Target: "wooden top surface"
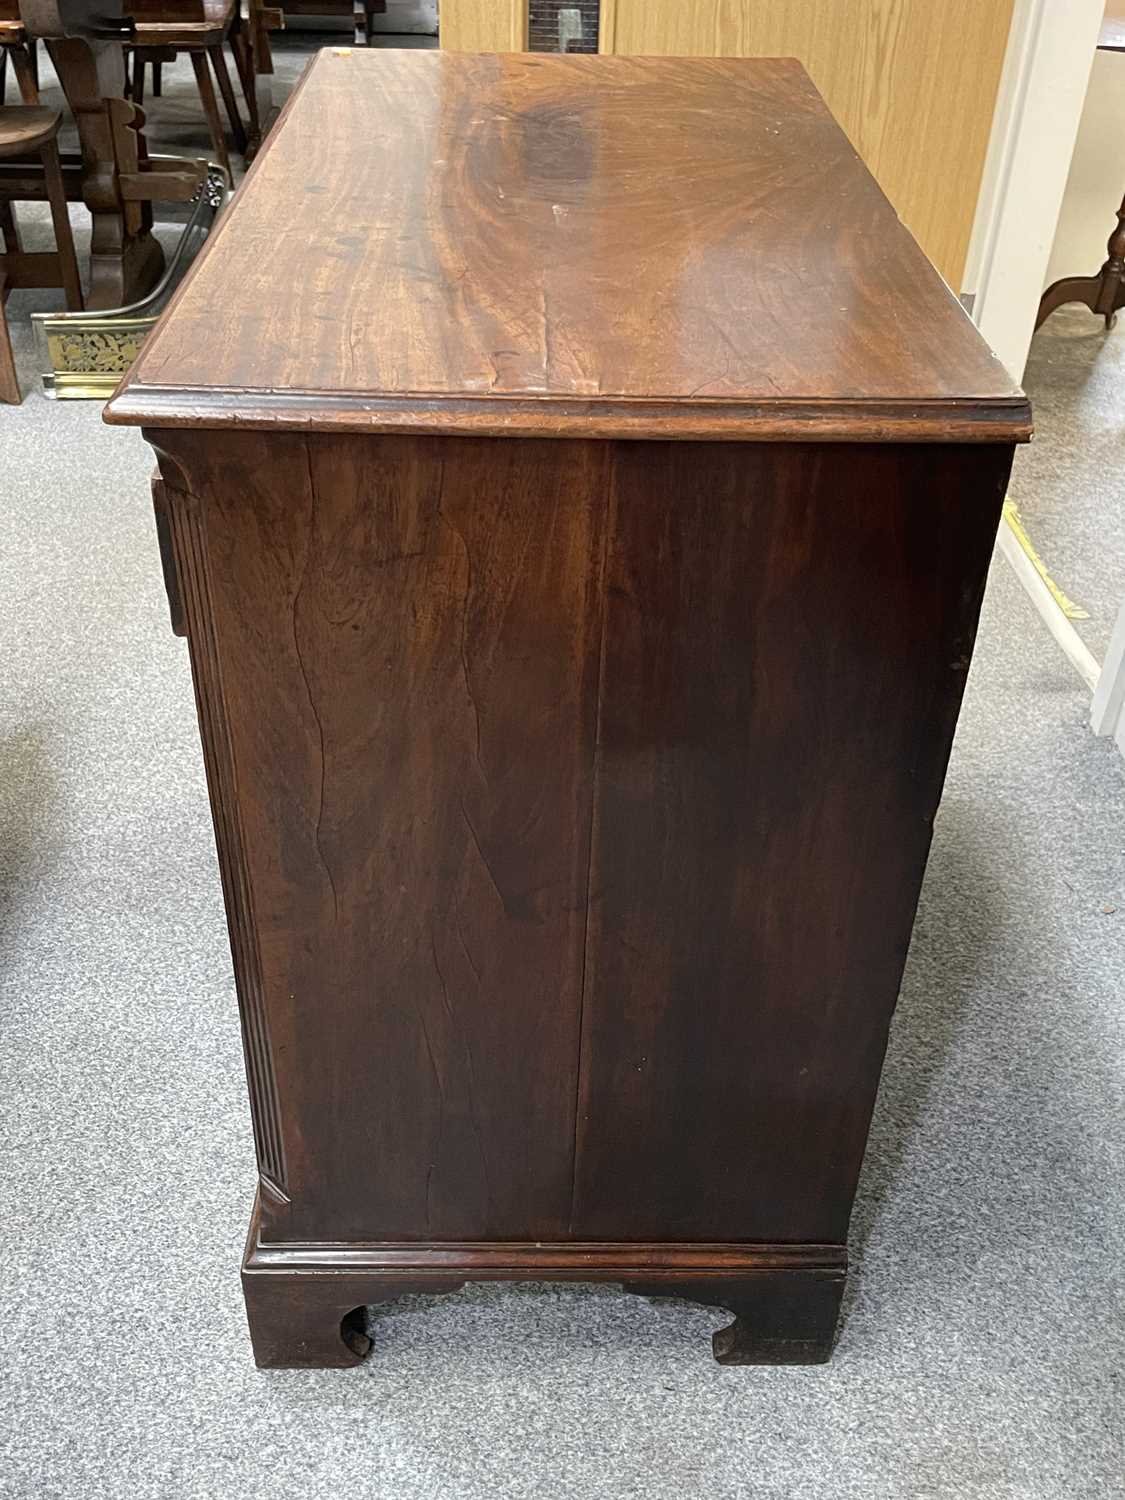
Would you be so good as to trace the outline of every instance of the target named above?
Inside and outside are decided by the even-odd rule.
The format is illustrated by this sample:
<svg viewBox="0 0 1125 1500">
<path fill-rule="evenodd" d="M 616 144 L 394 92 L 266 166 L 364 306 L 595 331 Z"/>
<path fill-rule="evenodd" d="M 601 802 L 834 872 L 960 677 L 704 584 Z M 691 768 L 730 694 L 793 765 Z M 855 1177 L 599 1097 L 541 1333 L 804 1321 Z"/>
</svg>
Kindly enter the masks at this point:
<svg viewBox="0 0 1125 1500">
<path fill-rule="evenodd" d="M 0 105 L 0 158 L 23 154 L 56 137 L 61 122 L 60 111 L 40 106 L 18 105 L 8 106 Z"/>
<path fill-rule="evenodd" d="M 106 412 L 108 421 L 154 425 L 263 426 L 599 436 L 1020 439 L 1030 430 L 1027 403 L 896 216 L 797 61 L 513 55 L 335 49 L 318 54 L 232 204 Z"/>
</svg>

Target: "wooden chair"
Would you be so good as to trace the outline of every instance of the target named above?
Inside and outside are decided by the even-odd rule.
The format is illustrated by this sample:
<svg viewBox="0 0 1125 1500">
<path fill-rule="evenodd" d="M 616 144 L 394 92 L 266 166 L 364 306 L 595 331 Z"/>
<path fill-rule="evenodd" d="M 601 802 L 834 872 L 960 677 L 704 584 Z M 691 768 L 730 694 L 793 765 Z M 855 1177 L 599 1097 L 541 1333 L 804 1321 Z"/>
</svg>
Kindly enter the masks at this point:
<svg viewBox="0 0 1125 1500">
<path fill-rule="evenodd" d="M 375 14 L 386 14 L 386 0 L 353 0 L 352 11 L 356 46 L 372 46 L 372 39 L 375 34 L 372 21 Z M 340 16 L 348 11 L 347 0 L 285 0 L 284 9 L 287 14 L 303 16 Z"/>
<path fill-rule="evenodd" d="M 0 106 L 4 105 L 8 62 L 10 56 L 21 100 L 26 105 L 38 105 L 38 59 L 35 41 L 29 37 L 19 12 L 18 0 L 0 0 Z"/>
<path fill-rule="evenodd" d="M 143 105 L 146 65 L 152 65 L 155 88 L 161 64 L 182 50 L 190 55 L 215 157 L 230 177 L 230 160 L 211 74 L 213 70 L 230 125 L 235 149 L 245 156 L 249 137 L 241 119 L 223 49 L 227 43 L 231 46 L 247 106 L 252 138 L 260 134 L 252 57 L 243 35 L 238 0 L 136 0 L 128 6 L 135 24 L 132 48 L 133 70 L 129 97 L 138 107 Z"/>
<path fill-rule="evenodd" d="M 4 307 L 9 290 L 18 287 L 64 287 L 68 309 L 81 310 L 84 301 L 69 219 L 57 143 L 62 114 L 45 106 L 0 106 L 0 159 L 39 155 L 57 243 L 55 252 L 30 253 L 23 250 L 10 196 L 0 199 L 0 231 L 3 235 L 4 253 L 0 257 L 0 401 L 19 404 L 20 392 Z"/>
</svg>

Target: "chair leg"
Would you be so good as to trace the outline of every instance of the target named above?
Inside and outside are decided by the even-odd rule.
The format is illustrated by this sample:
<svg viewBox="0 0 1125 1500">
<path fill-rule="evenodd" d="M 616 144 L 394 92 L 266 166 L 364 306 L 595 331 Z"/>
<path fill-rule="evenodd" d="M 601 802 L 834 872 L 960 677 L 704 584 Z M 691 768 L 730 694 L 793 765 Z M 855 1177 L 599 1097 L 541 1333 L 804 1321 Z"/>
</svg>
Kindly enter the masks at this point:
<svg viewBox="0 0 1125 1500">
<path fill-rule="evenodd" d="M 0 201 L 0 234 L 3 238 L 5 252 L 11 254 L 19 253 L 22 249 L 22 241 L 16 220 L 12 203 L 7 199 Z"/>
<path fill-rule="evenodd" d="M 133 70 L 131 94 L 131 100 L 138 108 L 143 107 L 145 88 L 145 81 L 146 59 L 142 50 L 136 49 L 133 54 Z"/>
<path fill-rule="evenodd" d="M 84 307 L 80 276 L 76 257 L 57 145 L 56 141 L 52 140 L 41 148 L 40 154 L 43 163 L 47 193 L 54 229 L 61 274 L 68 308 L 77 312 Z"/>
<path fill-rule="evenodd" d="M 249 143 L 258 144 L 261 136 L 261 124 L 259 114 L 253 49 L 245 29 L 240 27 L 229 34 L 231 49 L 248 113 L 249 129 Z"/>
<path fill-rule="evenodd" d="M 190 54 L 214 152 L 219 163 L 231 178 L 230 163 L 205 50 L 193 50 Z"/>
<path fill-rule="evenodd" d="M 27 47 L 20 43 L 7 49 L 11 52 L 13 68 L 17 81 L 22 102 L 26 105 L 38 105 L 39 97 L 35 68 L 32 61 L 32 56 Z"/>
<path fill-rule="evenodd" d="M 163 62 L 157 59 L 152 62 L 152 86 L 153 96 L 158 98 L 162 96 L 162 72 Z"/>
<path fill-rule="evenodd" d="M 8 47 L 0 47 L 0 106 L 5 102 L 6 89 L 8 54 Z"/>
<path fill-rule="evenodd" d="M 208 49 L 209 54 L 229 121 L 236 150 L 241 154 L 245 153 L 247 146 L 247 136 L 237 108 L 237 103 L 221 43 Z"/>
<path fill-rule="evenodd" d="M 6 289 L 2 272 L 0 275 L 0 401 L 9 404 L 21 404 L 21 392 L 12 349 L 4 304 Z"/>
</svg>

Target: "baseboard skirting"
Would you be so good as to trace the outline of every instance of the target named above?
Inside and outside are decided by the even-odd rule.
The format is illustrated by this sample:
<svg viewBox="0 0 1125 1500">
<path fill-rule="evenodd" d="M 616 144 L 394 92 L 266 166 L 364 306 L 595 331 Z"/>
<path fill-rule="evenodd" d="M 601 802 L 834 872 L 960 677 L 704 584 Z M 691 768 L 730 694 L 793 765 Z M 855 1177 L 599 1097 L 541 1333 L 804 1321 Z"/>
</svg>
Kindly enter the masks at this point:
<svg viewBox="0 0 1125 1500">
<path fill-rule="evenodd" d="M 611 1280 L 615 1278 L 709 1276 L 741 1278 L 756 1272 L 772 1273 L 796 1271 L 841 1274 L 847 1270 L 846 1248 L 834 1245 L 795 1245 L 687 1244 L 660 1242 L 587 1243 L 437 1242 L 430 1243 L 310 1244 L 255 1244 L 248 1249 L 243 1270 L 254 1275 L 306 1273 L 312 1275 L 371 1273 L 383 1276 L 401 1275 L 413 1281 L 430 1276 L 443 1281 L 456 1274 L 467 1280 L 514 1279 Z"/>
<path fill-rule="evenodd" d="M 522 1279 L 611 1280 L 621 1278 L 720 1276 L 744 1277 L 755 1272 L 814 1271 L 840 1275 L 847 1271 L 847 1248 L 845 1244 L 805 1243 L 586 1241 L 542 1242 L 488 1241 L 373 1242 L 262 1242 L 256 1202 L 242 1268 L 249 1274 L 352 1274 L 401 1275 L 413 1281 L 430 1276 L 444 1281 L 455 1275 L 465 1280 Z"/>
</svg>

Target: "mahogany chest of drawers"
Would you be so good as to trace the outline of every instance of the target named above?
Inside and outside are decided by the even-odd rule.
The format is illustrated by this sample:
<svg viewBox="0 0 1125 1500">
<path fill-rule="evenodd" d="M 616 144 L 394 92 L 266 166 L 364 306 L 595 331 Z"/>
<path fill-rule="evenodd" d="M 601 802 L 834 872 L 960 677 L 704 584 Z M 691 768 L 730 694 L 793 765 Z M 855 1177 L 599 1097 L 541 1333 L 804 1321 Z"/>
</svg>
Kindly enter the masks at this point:
<svg viewBox="0 0 1125 1500">
<path fill-rule="evenodd" d="M 107 411 L 110 422 L 142 424 L 159 457 L 158 510 L 168 588 L 188 636 L 233 952 L 261 1177 L 243 1275 L 255 1352 L 261 1365 L 346 1365 L 368 1350 L 362 1308 L 400 1294 L 495 1278 L 598 1280 L 729 1308 L 737 1320 L 714 1339 L 721 1361 L 813 1362 L 829 1356 L 845 1274 L 848 1222 L 1014 445 L 1029 434 L 1029 409 L 869 177 L 796 62 L 338 52 L 320 53 L 204 252 Z"/>
</svg>

